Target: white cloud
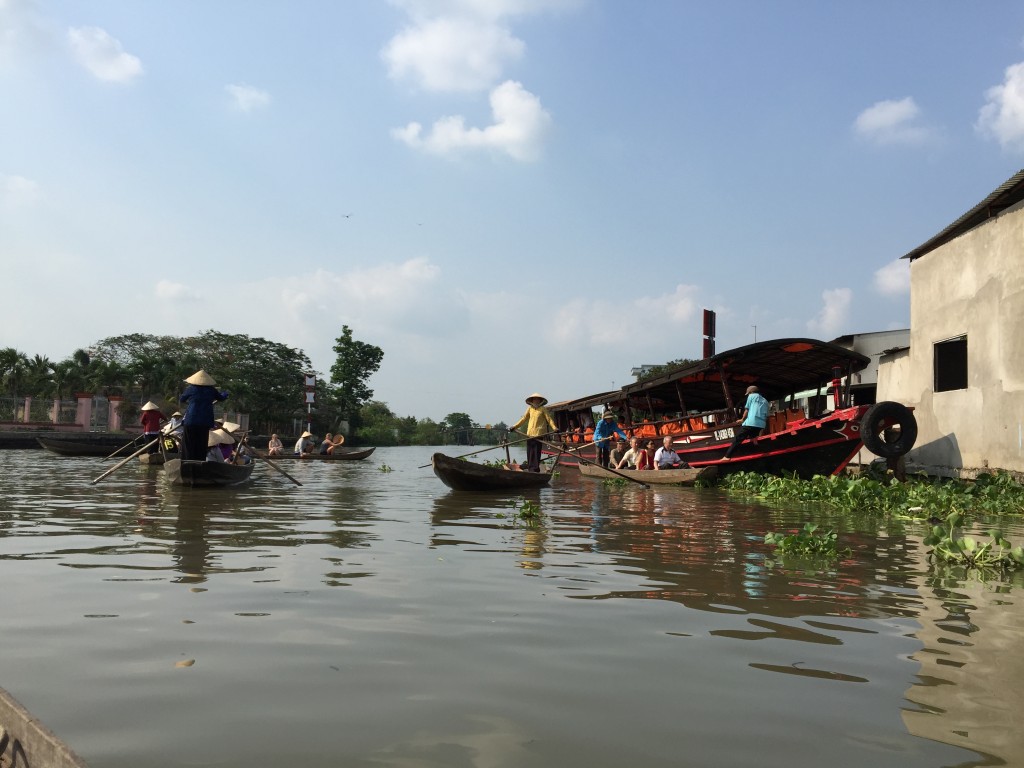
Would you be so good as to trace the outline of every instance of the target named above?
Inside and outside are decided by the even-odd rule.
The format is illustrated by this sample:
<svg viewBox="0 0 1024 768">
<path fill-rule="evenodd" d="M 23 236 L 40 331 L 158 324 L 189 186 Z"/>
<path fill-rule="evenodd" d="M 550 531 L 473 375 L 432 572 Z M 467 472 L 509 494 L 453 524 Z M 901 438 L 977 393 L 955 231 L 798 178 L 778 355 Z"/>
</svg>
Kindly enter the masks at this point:
<svg viewBox="0 0 1024 768">
<path fill-rule="evenodd" d="M 861 112 L 856 119 L 853 130 L 862 138 L 879 144 L 893 144 L 918 145 L 926 143 L 934 139 L 934 131 L 921 123 L 921 111 L 911 96 L 898 100 L 887 100 L 878 102 Z"/>
<path fill-rule="evenodd" d="M 898 259 L 877 270 L 874 274 L 874 284 L 876 291 L 887 296 L 893 296 L 906 295 L 910 293 L 910 265 L 908 260 Z"/>
<path fill-rule="evenodd" d="M 1010 66 L 1005 71 L 1004 82 L 1000 85 L 989 88 L 986 93 L 987 102 L 980 110 L 976 128 L 982 135 L 996 139 L 1005 150 L 1024 151 L 1024 61 Z"/>
<path fill-rule="evenodd" d="M 108 34 L 105 30 L 95 27 L 81 27 L 68 29 L 68 39 L 73 52 L 80 63 L 98 79 L 111 82 L 127 83 L 144 73 L 140 59 L 124 51 L 120 42 Z"/>
<path fill-rule="evenodd" d="M 224 87 L 230 98 L 230 103 L 235 109 L 247 113 L 257 109 L 267 107 L 271 100 L 270 94 L 266 91 L 244 84 L 230 84 Z"/>
<path fill-rule="evenodd" d="M 41 189 L 38 183 L 24 177 L 15 175 L 0 175 L 0 205 L 6 207 L 32 205 L 41 198 Z"/>
<path fill-rule="evenodd" d="M 477 91 L 489 88 L 500 79 L 506 66 L 520 58 L 525 48 L 524 43 L 512 35 L 507 28 L 493 22 L 467 18 L 447 17 L 425 21 L 398 34 L 390 41 L 381 54 L 388 65 L 390 76 L 395 79 L 410 77 L 428 91 Z"/>
<path fill-rule="evenodd" d="M 200 301 L 203 297 L 199 292 L 186 285 L 168 280 L 161 280 L 155 286 L 154 293 L 159 300 L 172 303 Z"/>
<path fill-rule="evenodd" d="M 690 333 L 698 310 L 698 287 L 678 284 L 672 293 L 652 297 L 644 296 L 628 301 L 580 298 L 563 303 L 551 325 L 552 338 L 560 345 L 570 347 L 581 343 L 596 347 L 604 347 L 628 344 L 644 347 L 645 340 L 650 340 L 653 346 L 662 344 L 664 339 L 676 333 Z M 651 334 L 652 322 L 656 323 L 657 334 Z"/>
<path fill-rule="evenodd" d="M 524 89 L 520 82 L 508 81 L 493 90 L 490 96 L 493 124 L 484 128 L 466 128 L 463 116 L 449 116 L 436 121 L 430 133 L 424 136 L 420 123 L 411 123 L 403 128 L 392 130 L 392 136 L 412 147 L 440 155 L 448 155 L 470 150 L 493 150 L 502 152 L 519 161 L 533 161 L 539 156 L 542 144 L 551 122 L 550 114 L 544 110 L 538 98 Z"/>
<path fill-rule="evenodd" d="M 848 324 L 853 295 L 851 290 L 847 288 L 828 289 L 822 292 L 823 307 L 817 316 L 806 324 L 814 336 L 822 337 L 833 337 L 842 332 Z"/>
</svg>

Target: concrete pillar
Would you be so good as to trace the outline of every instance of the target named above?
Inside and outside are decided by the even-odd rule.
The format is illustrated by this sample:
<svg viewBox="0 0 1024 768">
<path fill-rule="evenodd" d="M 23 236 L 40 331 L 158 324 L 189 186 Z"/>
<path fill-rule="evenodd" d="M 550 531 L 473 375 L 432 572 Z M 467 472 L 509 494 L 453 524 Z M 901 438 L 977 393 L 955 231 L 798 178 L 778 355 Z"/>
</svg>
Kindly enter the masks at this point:
<svg viewBox="0 0 1024 768">
<path fill-rule="evenodd" d="M 29 423 L 31 420 L 31 410 L 32 396 L 26 396 L 24 400 L 24 404 L 23 423 Z"/>
<path fill-rule="evenodd" d="M 89 431 L 91 426 L 92 406 L 93 393 L 89 392 L 74 393 L 77 400 L 76 423 L 82 427 L 84 431 Z"/>
<path fill-rule="evenodd" d="M 56 424 L 59 422 L 59 416 L 61 408 L 61 402 L 60 398 L 54 398 L 52 406 L 50 413 L 51 423 Z"/>
<path fill-rule="evenodd" d="M 108 398 L 108 431 L 113 432 L 121 431 L 121 416 L 119 408 L 120 404 L 124 400 L 123 396 L 115 395 L 110 395 Z"/>
</svg>

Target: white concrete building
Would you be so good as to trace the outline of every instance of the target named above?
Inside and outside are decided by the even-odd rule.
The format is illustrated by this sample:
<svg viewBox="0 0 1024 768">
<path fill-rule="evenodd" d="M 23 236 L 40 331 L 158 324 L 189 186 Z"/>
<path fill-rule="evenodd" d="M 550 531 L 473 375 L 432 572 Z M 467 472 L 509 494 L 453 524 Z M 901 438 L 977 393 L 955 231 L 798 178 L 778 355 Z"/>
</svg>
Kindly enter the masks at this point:
<svg viewBox="0 0 1024 768">
<path fill-rule="evenodd" d="M 903 257 L 909 260 L 911 283 L 911 322 L 909 347 L 881 356 L 877 400 L 896 400 L 914 408 L 920 432 L 916 446 L 907 456 L 908 470 L 918 467 L 932 474 L 972 477 L 980 472 L 996 469 L 1024 471 L 1024 174 L 1021 170 L 953 224 Z"/>
</svg>

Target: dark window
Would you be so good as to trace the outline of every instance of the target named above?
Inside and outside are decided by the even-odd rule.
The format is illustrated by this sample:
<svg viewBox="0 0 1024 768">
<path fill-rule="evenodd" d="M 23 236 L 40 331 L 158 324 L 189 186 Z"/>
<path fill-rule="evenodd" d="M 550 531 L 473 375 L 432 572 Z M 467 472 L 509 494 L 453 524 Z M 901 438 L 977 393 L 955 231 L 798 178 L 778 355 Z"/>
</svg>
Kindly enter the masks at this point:
<svg viewBox="0 0 1024 768">
<path fill-rule="evenodd" d="M 936 343 L 934 347 L 934 391 L 938 392 L 955 390 L 966 389 L 968 384 L 968 372 L 967 335 Z"/>
</svg>

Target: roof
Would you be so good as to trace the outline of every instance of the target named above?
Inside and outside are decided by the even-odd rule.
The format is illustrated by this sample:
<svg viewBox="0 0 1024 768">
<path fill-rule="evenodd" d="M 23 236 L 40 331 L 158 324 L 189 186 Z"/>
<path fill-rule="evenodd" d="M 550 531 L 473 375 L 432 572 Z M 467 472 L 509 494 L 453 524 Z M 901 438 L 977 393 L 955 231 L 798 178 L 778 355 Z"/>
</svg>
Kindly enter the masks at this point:
<svg viewBox="0 0 1024 768">
<path fill-rule="evenodd" d="M 577 411 L 590 409 L 596 406 L 601 405 L 621 399 L 622 395 L 620 390 L 613 390 L 585 396 L 576 399 L 561 401 L 554 403 L 550 403 L 545 406 L 548 410 L 557 411 Z"/>
<path fill-rule="evenodd" d="M 977 205 L 936 235 L 900 258 L 917 259 L 960 236 L 988 220 L 997 216 L 1004 210 L 1024 200 L 1024 170 L 1020 170 Z"/>
<path fill-rule="evenodd" d="M 675 368 L 652 378 L 623 387 L 618 398 L 628 397 L 632 403 L 645 408 L 648 396 L 656 405 L 677 406 L 681 392 L 687 410 L 707 410 L 724 407 L 725 403 L 722 382 L 724 372 L 733 403 L 740 403 L 748 386 L 756 385 L 763 396 L 770 400 L 776 400 L 794 392 L 816 387 L 831 381 L 833 366 L 839 366 L 843 373 L 861 371 L 871 363 L 869 357 L 833 343 L 808 338 L 787 338 L 759 342 L 724 352 L 697 362 Z"/>
</svg>

